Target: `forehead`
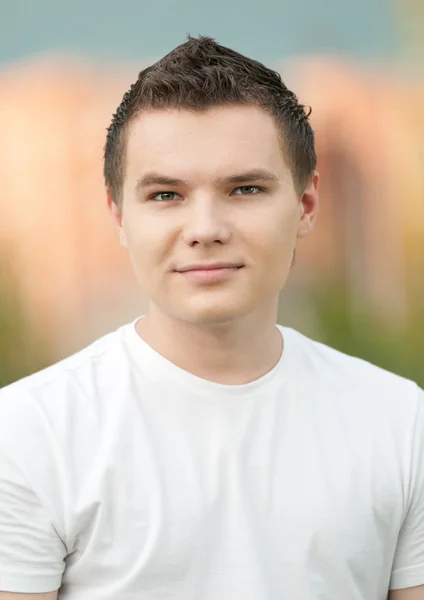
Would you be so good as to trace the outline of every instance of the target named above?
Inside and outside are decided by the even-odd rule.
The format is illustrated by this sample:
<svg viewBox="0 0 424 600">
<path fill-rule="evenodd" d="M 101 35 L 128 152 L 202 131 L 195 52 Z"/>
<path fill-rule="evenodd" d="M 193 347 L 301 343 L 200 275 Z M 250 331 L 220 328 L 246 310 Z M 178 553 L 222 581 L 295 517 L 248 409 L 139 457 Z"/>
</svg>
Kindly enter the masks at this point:
<svg viewBox="0 0 424 600">
<path fill-rule="evenodd" d="M 207 177 L 248 168 L 266 168 L 282 174 L 288 170 L 281 147 L 280 136 L 273 118 L 262 109 L 250 106 L 230 106 L 198 111 L 190 111 L 182 109 L 172 109 L 144 111 L 131 123 L 128 133 L 126 159 L 126 178 L 139 177 L 141 173 L 152 170 L 187 178 L 198 175 Z"/>
</svg>

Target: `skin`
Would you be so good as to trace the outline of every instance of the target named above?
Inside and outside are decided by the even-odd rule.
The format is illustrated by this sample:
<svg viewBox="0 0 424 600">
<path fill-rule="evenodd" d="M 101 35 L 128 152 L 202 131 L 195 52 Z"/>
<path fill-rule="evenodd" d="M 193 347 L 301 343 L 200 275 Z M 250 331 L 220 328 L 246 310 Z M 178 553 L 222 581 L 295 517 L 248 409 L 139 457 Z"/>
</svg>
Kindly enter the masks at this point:
<svg viewBox="0 0 424 600">
<path fill-rule="evenodd" d="M 424 600 L 424 585 L 405 589 L 393 590 L 389 593 L 388 600 Z"/>
<path fill-rule="evenodd" d="M 297 240 L 312 231 L 318 211 L 318 173 L 313 173 L 301 198 L 296 193 L 291 172 L 284 158 L 279 135 L 273 118 L 260 108 L 245 106 L 228 106 L 197 112 L 178 110 L 159 110 L 141 113 L 129 127 L 122 206 L 119 210 L 108 193 L 108 205 L 122 244 L 127 250 L 136 276 L 149 301 L 148 315 L 138 323 L 138 332 L 153 348 L 182 368 L 206 379 L 222 383 L 245 383 L 263 375 L 276 364 L 282 352 L 282 339 L 276 327 L 278 296 L 288 277 Z M 244 265 L 224 281 L 211 285 L 191 281 L 174 270 L 195 263 L 213 263 L 217 260 Z M 180 180 L 185 183 L 142 185 L 151 173 Z M 246 177 L 236 181 L 228 178 L 259 170 L 267 173 L 271 179 Z"/>
<path fill-rule="evenodd" d="M 58 596 L 58 591 L 53 592 L 37 594 L 27 594 L 4 592 L 0 592 L 0 600 L 57 600 Z"/>
</svg>

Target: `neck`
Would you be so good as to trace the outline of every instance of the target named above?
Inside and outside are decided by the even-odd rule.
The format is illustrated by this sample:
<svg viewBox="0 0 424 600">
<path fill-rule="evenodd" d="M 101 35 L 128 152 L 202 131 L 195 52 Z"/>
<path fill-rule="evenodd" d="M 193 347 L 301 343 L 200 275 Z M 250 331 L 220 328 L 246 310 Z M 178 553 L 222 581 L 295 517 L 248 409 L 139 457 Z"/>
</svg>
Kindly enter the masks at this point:
<svg viewBox="0 0 424 600">
<path fill-rule="evenodd" d="M 156 307 L 151 307 L 146 317 L 138 321 L 136 329 L 139 335 L 157 352 L 181 368 L 204 379 L 218 383 L 234 385 L 248 383 L 257 379 L 269 372 L 277 363 L 281 355 L 283 342 L 280 333 L 276 327 L 277 311 L 277 299 L 272 304 L 246 316 L 223 323 L 203 324 L 193 324 L 160 312 Z"/>
</svg>

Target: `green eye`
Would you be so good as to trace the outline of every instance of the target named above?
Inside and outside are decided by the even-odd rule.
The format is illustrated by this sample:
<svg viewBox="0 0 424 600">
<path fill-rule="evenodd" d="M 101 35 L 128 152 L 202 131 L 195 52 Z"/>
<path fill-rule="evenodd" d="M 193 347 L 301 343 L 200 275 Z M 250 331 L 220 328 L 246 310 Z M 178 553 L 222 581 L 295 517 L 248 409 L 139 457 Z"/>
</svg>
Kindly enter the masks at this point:
<svg viewBox="0 0 424 600">
<path fill-rule="evenodd" d="M 177 196 L 180 197 L 177 193 L 173 192 L 161 192 L 156 194 L 151 198 L 154 200 L 163 201 L 161 202 L 171 201 L 175 200 Z"/>
<path fill-rule="evenodd" d="M 262 191 L 260 187 L 256 186 L 241 186 L 237 188 L 232 192 L 236 195 L 254 195 Z"/>
</svg>

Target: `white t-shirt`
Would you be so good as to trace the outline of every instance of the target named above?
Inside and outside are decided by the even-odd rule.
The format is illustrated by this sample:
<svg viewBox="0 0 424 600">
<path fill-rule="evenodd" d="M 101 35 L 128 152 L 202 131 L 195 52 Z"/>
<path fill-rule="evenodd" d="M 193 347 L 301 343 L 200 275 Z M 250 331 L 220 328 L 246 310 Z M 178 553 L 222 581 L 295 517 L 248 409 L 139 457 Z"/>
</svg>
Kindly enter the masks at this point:
<svg viewBox="0 0 424 600">
<path fill-rule="evenodd" d="M 286 346 L 278 365 L 264 377 L 245 385 L 224 385 L 205 381 L 177 367 L 155 352 L 136 334 L 135 321 L 106 336 L 71 357 L 0 391 L 0 590 L 16 592 L 48 592 L 60 588 L 60 600 L 386 600 L 388 589 L 424 585 L 424 393 L 412 382 L 313 341 L 290 328 L 280 327 Z"/>
</svg>

